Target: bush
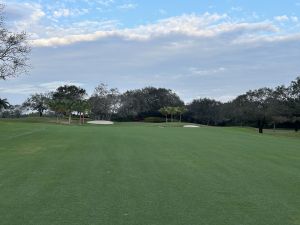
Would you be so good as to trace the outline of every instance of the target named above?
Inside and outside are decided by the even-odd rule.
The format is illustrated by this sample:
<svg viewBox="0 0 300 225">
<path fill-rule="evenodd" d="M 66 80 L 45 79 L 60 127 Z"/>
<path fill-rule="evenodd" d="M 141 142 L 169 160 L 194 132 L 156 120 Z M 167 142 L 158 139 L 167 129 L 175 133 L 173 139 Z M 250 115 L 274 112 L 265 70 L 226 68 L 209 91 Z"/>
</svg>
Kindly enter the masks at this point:
<svg viewBox="0 0 300 225">
<path fill-rule="evenodd" d="M 146 117 L 145 119 L 144 117 L 144 122 L 153 123 L 162 123 L 166 121 L 162 118 L 160 117 Z"/>
</svg>

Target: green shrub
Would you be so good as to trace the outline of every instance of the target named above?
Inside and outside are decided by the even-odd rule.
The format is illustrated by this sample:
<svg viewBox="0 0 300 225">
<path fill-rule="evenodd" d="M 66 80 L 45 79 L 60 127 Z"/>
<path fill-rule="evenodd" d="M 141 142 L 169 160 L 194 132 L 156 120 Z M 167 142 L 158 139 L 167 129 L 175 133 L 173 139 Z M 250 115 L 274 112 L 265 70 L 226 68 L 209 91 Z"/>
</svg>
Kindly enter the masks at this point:
<svg viewBox="0 0 300 225">
<path fill-rule="evenodd" d="M 145 119 L 144 117 L 144 122 L 153 123 L 161 123 L 166 121 L 162 118 L 160 117 L 146 117 Z"/>
</svg>

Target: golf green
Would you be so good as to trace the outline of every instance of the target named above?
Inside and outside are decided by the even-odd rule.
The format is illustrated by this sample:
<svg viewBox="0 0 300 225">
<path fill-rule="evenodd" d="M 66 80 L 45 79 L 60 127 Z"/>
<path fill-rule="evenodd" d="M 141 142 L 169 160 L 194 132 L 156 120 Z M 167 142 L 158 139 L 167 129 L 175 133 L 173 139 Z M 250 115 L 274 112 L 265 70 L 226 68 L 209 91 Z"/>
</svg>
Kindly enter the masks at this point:
<svg viewBox="0 0 300 225">
<path fill-rule="evenodd" d="M 258 134 L 250 129 L 201 127 L 197 128 L 167 127 L 153 124 L 139 124 L 127 123 L 110 126 L 99 126 L 95 125 L 79 126 L 58 125 L 46 123 L 28 123 L 12 121 L 1 121 L 0 126 L 0 225 L 7 225 L 130 225 L 300 225 L 300 136 Z"/>
</svg>

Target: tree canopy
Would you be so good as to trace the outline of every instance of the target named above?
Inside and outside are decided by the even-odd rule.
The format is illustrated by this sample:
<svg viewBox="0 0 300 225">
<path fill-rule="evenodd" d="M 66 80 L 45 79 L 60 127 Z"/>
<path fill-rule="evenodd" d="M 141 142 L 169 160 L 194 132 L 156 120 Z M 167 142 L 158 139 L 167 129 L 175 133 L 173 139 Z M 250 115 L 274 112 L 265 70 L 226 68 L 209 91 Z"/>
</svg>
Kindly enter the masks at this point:
<svg viewBox="0 0 300 225">
<path fill-rule="evenodd" d="M 72 113 L 72 112 L 77 110 L 79 100 L 80 101 L 82 101 L 87 94 L 85 89 L 78 87 L 74 85 L 66 85 L 58 87 L 56 91 L 52 93 L 51 102 L 50 104 L 52 109 L 58 110 L 55 112 L 67 114 L 69 115 L 69 123 L 71 123 Z"/>
<path fill-rule="evenodd" d="M 47 95 L 42 93 L 38 94 L 31 95 L 31 97 L 26 100 L 23 104 L 24 107 L 29 109 L 38 111 L 40 117 L 42 117 L 44 112 L 44 111 L 48 109 L 48 103 L 49 99 Z"/>
<path fill-rule="evenodd" d="M 169 89 L 161 88 L 150 87 L 146 87 L 146 88 L 134 90 L 126 91 L 121 97 L 119 112 L 119 117 L 127 119 L 132 118 L 138 119 L 150 116 L 156 116 L 160 115 L 159 110 L 164 107 L 171 106 L 184 106 L 184 102 L 180 99 L 178 95 Z"/>
</svg>

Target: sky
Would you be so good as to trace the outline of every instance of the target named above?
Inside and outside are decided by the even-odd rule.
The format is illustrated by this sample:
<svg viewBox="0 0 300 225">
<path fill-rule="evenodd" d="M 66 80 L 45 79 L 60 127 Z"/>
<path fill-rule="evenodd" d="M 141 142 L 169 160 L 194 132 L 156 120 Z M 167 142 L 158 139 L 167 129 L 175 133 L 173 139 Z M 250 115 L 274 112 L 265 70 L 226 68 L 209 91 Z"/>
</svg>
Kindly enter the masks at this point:
<svg viewBox="0 0 300 225">
<path fill-rule="evenodd" d="M 207 97 L 225 102 L 249 90 L 266 86 L 273 87 L 283 84 L 287 85 L 300 74 L 300 0 L 212 0 L 208 1 L 196 0 L 77 0 L 5 0 L 5 18 L 7 27 L 14 32 L 19 32 L 24 30 L 28 33 L 32 50 L 30 57 L 31 68 L 27 74 L 0 82 L 0 98 L 7 98 L 12 104 L 21 104 L 30 94 L 51 91 L 64 84 L 74 84 L 86 89 L 90 95 L 97 84 L 104 83 L 113 88 L 117 87 L 122 92 L 127 90 L 149 86 L 171 88 L 187 103 L 193 99 Z"/>
</svg>

